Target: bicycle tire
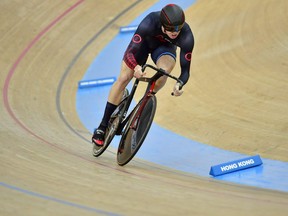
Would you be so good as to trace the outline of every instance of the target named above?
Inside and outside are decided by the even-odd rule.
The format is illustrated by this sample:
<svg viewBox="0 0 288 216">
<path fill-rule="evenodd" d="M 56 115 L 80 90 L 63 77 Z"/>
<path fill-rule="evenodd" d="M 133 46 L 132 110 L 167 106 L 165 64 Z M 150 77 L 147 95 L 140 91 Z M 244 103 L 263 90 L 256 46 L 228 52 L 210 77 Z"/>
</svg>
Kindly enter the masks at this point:
<svg viewBox="0 0 288 216">
<path fill-rule="evenodd" d="M 157 105 L 157 101 L 155 96 L 151 95 L 143 108 L 141 115 L 139 117 L 136 130 L 130 127 L 132 123 L 133 123 L 137 113 L 141 106 L 140 102 L 134 110 L 126 126 L 118 147 L 117 156 L 117 161 L 118 165 L 123 166 L 127 164 L 136 154 L 142 145 L 149 131 L 153 121 L 155 114 Z"/>
<path fill-rule="evenodd" d="M 127 102 L 129 93 L 127 89 L 125 89 L 124 95 L 122 100 L 115 110 L 112 114 L 109 121 L 107 130 L 106 130 L 104 142 L 103 146 L 97 146 L 94 142 L 93 145 L 92 152 L 94 157 L 99 157 L 107 148 L 110 144 L 114 137 L 117 133 L 120 122 L 123 120 L 126 113 L 122 112 L 123 109 L 126 102 Z"/>
</svg>

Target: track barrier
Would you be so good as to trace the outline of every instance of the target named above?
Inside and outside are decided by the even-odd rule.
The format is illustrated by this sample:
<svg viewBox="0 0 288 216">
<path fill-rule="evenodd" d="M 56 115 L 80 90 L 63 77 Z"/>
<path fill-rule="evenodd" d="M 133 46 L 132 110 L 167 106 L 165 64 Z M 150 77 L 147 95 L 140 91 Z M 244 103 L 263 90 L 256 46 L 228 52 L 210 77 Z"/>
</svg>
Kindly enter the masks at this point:
<svg viewBox="0 0 288 216">
<path fill-rule="evenodd" d="M 217 165 L 211 166 L 210 172 L 209 174 L 213 176 L 217 176 L 222 175 L 229 173 L 238 171 L 250 168 L 257 166 L 262 165 L 262 161 L 259 155 L 254 155 L 256 156 L 252 156 L 237 160 L 224 163 Z"/>
<path fill-rule="evenodd" d="M 101 86 L 105 85 L 109 85 L 113 84 L 116 80 L 116 78 L 114 77 L 107 77 L 109 78 L 95 79 L 91 80 L 87 80 L 79 81 L 78 84 L 78 88 L 88 88 Z"/>
<path fill-rule="evenodd" d="M 126 26 L 120 27 L 120 31 L 119 29 L 120 33 L 126 33 L 135 32 L 138 26 L 139 25 L 134 25 L 132 26 Z"/>
</svg>

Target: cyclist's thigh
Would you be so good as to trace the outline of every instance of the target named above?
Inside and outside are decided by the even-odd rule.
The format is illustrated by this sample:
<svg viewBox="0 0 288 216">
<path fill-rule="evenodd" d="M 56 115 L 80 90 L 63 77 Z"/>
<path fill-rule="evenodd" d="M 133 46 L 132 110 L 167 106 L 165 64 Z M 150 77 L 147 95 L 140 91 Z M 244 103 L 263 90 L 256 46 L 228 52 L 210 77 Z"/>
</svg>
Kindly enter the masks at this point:
<svg viewBox="0 0 288 216">
<path fill-rule="evenodd" d="M 133 56 L 138 64 L 138 65 L 142 65 L 146 64 L 147 58 L 148 60 L 149 52 L 149 48 L 147 43 L 143 42 L 143 43 L 140 48 L 137 52 L 133 54 Z M 123 60 L 126 64 L 126 66 L 131 68 L 133 70 L 131 63 L 131 56 L 129 54 L 129 50 L 131 49 L 130 44 L 124 54 Z"/>
<path fill-rule="evenodd" d="M 130 81 L 133 77 L 134 71 L 130 68 L 128 66 L 125 62 L 126 61 L 122 61 L 121 69 L 120 74 L 118 78 L 118 81 L 127 83 L 130 82 Z"/>
<path fill-rule="evenodd" d="M 168 45 L 164 45 L 160 46 L 153 51 L 151 55 L 151 57 L 153 61 L 157 66 L 157 67 L 162 68 L 168 72 L 171 72 L 175 65 L 176 59 L 176 46 L 172 44 L 166 44 Z"/>
<path fill-rule="evenodd" d="M 117 79 L 112 86 L 109 93 L 108 100 L 111 103 L 116 105 L 119 104 L 122 99 L 123 94 L 126 87 L 133 77 L 133 75 L 134 71 L 128 67 L 124 61 L 123 60 L 120 73 Z"/>
</svg>

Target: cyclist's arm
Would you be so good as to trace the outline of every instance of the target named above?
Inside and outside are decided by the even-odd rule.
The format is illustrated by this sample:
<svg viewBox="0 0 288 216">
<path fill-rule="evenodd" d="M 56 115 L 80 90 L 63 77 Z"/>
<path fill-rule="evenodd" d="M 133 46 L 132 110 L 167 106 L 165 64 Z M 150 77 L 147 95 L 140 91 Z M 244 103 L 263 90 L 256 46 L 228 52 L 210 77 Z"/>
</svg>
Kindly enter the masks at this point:
<svg viewBox="0 0 288 216">
<path fill-rule="evenodd" d="M 182 42 L 180 54 L 180 59 L 181 73 L 179 78 L 185 85 L 188 81 L 190 76 L 190 68 L 192 57 L 192 53 L 194 45 L 194 38 L 192 32 L 190 32 L 185 38 Z"/>
</svg>

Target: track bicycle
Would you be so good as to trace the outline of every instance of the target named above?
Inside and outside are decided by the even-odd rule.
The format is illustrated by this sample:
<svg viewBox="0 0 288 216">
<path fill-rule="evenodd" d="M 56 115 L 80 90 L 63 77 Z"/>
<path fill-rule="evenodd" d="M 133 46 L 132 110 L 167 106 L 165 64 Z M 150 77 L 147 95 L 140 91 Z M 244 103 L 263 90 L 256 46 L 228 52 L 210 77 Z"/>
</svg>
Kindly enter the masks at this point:
<svg viewBox="0 0 288 216">
<path fill-rule="evenodd" d="M 118 146 L 117 157 L 117 163 L 121 166 L 123 166 L 129 162 L 136 154 L 140 148 L 146 137 L 148 133 L 154 118 L 156 110 L 157 104 L 156 96 L 153 92 L 157 80 L 162 76 L 166 76 L 175 80 L 180 83 L 180 89 L 182 88 L 183 82 L 177 78 L 171 75 L 161 68 L 157 68 L 149 64 L 145 64 L 142 68 L 143 73 L 147 67 L 153 69 L 156 73 L 151 77 L 142 77 L 135 80 L 130 95 L 126 88 L 122 99 L 120 103 L 112 114 L 110 118 L 108 126 L 105 135 L 104 142 L 103 146 L 98 146 L 93 143 L 93 156 L 97 157 L 101 155 L 107 148 L 113 139 L 115 135 L 121 135 L 121 139 Z M 133 109 L 130 112 L 129 110 L 131 103 L 137 89 L 139 82 L 144 82 L 148 83 L 146 90 L 143 96 Z"/>
</svg>

